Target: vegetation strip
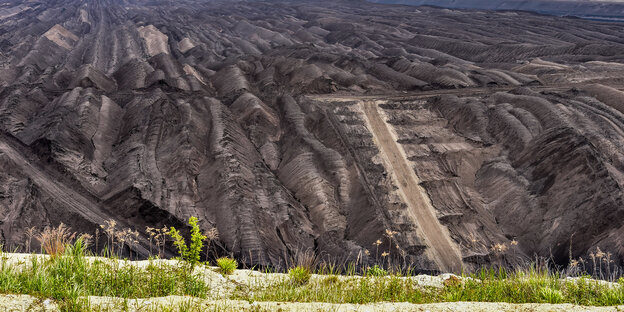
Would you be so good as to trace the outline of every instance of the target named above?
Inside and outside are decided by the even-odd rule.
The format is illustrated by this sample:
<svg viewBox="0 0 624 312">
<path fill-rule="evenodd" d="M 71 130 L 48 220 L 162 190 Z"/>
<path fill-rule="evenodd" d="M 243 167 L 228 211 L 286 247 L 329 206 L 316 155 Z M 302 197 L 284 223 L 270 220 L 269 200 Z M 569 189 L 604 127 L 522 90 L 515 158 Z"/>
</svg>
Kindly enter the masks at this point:
<svg viewBox="0 0 624 312">
<path fill-rule="evenodd" d="M 384 303 L 427 304 L 445 302 L 481 302 L 570 304 L 588 306 L 609 306 L 624 305 L 624 278 L 611 282 L 591 279 L 588 275 L 568 276 L 548 269 L 547 265 L 533 265 L 514 270 L 496 269 L 483 269 L 475 273 L 462 275 L 444 274 L 438 276 L 414 275 L 409 271 L 386 269 L 376 265 L 360 271 L 353 265 L 346 265 L 342 268 L 329 265 L 318 265 L 308 259 L 300 258 L 298 263 L 293 262 L 288 274 L 238 269 L 239 264 L 232 258 L 218 258 L 216 268 L 199 259 L 205 237 L 198 229 L 196 219 L 191 218 L 191 240 L 188 245 L 175 229 L 169 231 L 180 254 L 178 260 L 166 260 L 153 257 L 146 261 L 121 260 L 117 254 L 105 247 L 104 254 L 109 257 L 95 257 L 88 249 L 87 237 L 83 235 L 71 242 L 76 235 L 63 226 L 45 231 L 38 236 L 49 255 L 0 253 L 0 293 L 30 295 L 38 298 L 37 304 L 54 303 L 60 311 L 89 311 L 101 309 L 102 297 L 116 305 L 121 301 L 122 310 L 129 310 L 128 303 L 155 297 L 182 296 L 193 302 L 179 302 L 179 310 L 205 309 L 204 302 L 279 302 L 321 304 L 369 304 Z M 196 300 L 201 307 L 195 307 Z"/>
<path fill-rule="evenodd" d="M 360 275 L 323 275 L 311 274 L 303 267 L 292 268 L 290 274 L 268 273 L 246 270 L 238 270 L 225 277 L 221 275 L 221 269 L 203 264 L 193 268 L 188 262 L 171 260 L 127 261 L 116 259 L 88 257 L 80 240 L 66 248 L 63 255 L 53 257 L 3 254 L 0 269 L 0 293 L 27 294 L 57 302 L 61 311 L 90 311 L 89 301 L 83 298 L 90 296 L 124 298 L 128 299 L 158 297 L 175 295 L 215 300 L 230 299 L 251 302 L 320 302 L 340 304 L 367 304 L 381 302 L 403 302 L 417 304 L 467 301 L 521 303 L 569 303 L 579 305 L 612 306 L 624 304 L 624 279 L 614 284 L 585 277 L 564 279 L 556 274 L 531 268 L 514 272 L 487 270 L 461 277 L 450 275 L 436 277 L 385 275 L 380 273 Z"/>
</svg>

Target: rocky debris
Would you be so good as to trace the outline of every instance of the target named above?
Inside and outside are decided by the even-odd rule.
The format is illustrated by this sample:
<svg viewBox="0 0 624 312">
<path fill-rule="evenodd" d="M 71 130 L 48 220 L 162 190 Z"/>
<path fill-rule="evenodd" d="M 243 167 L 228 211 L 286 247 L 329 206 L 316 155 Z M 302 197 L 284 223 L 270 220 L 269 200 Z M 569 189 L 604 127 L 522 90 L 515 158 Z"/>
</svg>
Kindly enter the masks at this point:
<svg viewBox="0 0 624 312">
<path fill-rule="evenodd" d="M 70 50 L 75 44 L 79 39 L 76 35 L 64 28 L 63 26 L 56 24 L 45 33 L 42 35 L 46 38 L 60 46 L 66 49 Z"/>
<path fill-rule="evenodd" d="M 574 16 L 596 20 L 611 21 L 622 21 L 624 18 L 624 6 L 620 0 L 597 0 L 593 1 L 573 0 L 562 1 L 554 0 L 520 1 L 513 1 L 497 2 L 481 0 L 466 0 L 461 2 L 451 0 L 374 0 L 370 2 L 385 3 L 396 3 L 414 5 L 433 5 L 441 7 L 454 8 L 469 8 L 493 10 L 503 10 L 507 14 L 511 16 L 516 16 L 516 11 L 531 11 L 543 14 L 549 14 L 561 16 Z"/>
<path fill-rule="evenodd" d="M 192 41 L 188 38 L 185 38 L 178 42 L 178 46 L 179 50 L 183 53 L 185 53 L 191 49 L 195 47 L 195 46 Z"/>
<path fill-rule="evenodd" d="M 116 91 L 117 87 L 116 82 L 108 77 L 106 75 L 91 66 L 92 65 L 87 64 L 79 68 L 76 72 L 72 74 L 73 78 L 69 85 L 69 88 L 72 89 L 79 87 L 84 88 L 92 88 L 101 90 L 108 93 Z"/>
<path fill-rule="evenodd" d="M 153 56 L 157 55 L 161 53 L 169 54 L 168 41 L 168 36 L 159 31 L 154 25 L 150 25 L 146 26 L 141 26 L 137 28 L 137 30 L 144 41 L 149 56 Z"/>
<path fill-rule="evenodd" d="M 32 312 L 55 312 L 60 311 L 57 304 L 53 300 L 47 299 L 41 299 L 28 295 L 0 294 L 0 307 L 2 307 L 2 311 L 13 312 Z"/>
</svg>

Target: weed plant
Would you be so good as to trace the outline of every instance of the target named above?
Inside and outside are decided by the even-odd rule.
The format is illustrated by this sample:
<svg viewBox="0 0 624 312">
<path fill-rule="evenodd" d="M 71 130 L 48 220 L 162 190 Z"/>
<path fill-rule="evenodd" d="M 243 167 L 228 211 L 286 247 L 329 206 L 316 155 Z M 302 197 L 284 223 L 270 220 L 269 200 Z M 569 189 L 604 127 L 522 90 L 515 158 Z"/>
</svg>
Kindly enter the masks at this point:
<svg viewBox="0 0 624 312">
<path fill-rule="evenodd" d="M 368 268 L 367 272 L 365 273 L 369 276 L 384 276 L 388 275 L 388 272 L 382 268 L 381 269 L 378 265 L 374 265 L 373 267 Z"/>
<path fill-rule="evenodd" d="M 219 269 L 219 272 L 223 274 L 223 275 L 227 275 L 231 274 L 235 271 L 238 266 L 238 265 L 237 261 L 231 258 L 224 257 L 222 258 L 218 258 L 216 262 Z"/>
<path fill-rule="evenodd" d="M 171 227 L 169 234 L 174 239 L 174 244 L 177 248 L 181 258 L 192 266 L 198 264 L 200 260 L 200 254 L 202 250 L 203 246 L 203 241 L 208 237 L 201 233 L 201 230 L 199 229 L 198 220 L 196 217 L 190 217 L 189 222 L 190 227 L 191 225 L 191 240 L 190 245 L 187 246 L 184 239 L 180 233 L 175 227 Z"/>
<path fill-rule="evenodd" d="M 288 273 L 292 283 L 296 285 L 303 285 L 307 283 L 310 279 L 311 275 L 310 271 L 306 268 L 301 266 L 296 266 L 298 267 L 291 268 Z"/>
</svg>

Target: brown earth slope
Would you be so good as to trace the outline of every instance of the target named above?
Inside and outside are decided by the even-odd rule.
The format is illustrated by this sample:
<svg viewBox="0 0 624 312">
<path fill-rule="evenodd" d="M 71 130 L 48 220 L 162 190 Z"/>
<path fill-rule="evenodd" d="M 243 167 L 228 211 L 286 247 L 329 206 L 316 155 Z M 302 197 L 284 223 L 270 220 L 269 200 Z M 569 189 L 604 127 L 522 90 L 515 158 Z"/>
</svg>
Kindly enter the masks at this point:
<svg viewBox="0 0 624 312">
<path fill-rule="evenodd" d="M 358 1 L 153 1 L 97 0 L 0 1 L 0 242 L 8 248 L 24 246 L 27 228 L 65 223 L 80 232 L 91 233 L 108 218 L 143 233 L 135 252 L 147 257 L 149 245 L 144 227 L 179 226 L 192 215 L 199 218 L 202 229 L 218 228 L 217 254 L 233 254 L 245 263 L 281 267 L 298 253 L 312 249 L 319 257 L 374 263 L 387 251 L 388 257 L 423 271 L 456 270 L 490 263 L 515 264 L 537 254 L 564 264 L 597 248 L 610 252 L 615 265 L 624 263 L 624 118 L 621 102 L 624 84 L 624 30 L 622 25 L 510 12 L 468 11 L 370 4 Z"/>
</svg>

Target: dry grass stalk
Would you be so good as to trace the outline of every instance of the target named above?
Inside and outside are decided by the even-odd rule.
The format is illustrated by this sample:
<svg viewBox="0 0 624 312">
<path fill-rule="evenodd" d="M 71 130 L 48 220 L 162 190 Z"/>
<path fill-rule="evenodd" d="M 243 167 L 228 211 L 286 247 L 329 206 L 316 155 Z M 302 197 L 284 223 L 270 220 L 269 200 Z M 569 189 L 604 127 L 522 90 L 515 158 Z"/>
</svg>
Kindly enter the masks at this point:
<svg viewBox="0 0 624 312">
<path fill-rule="evenodd" d="M 98 251 L 100 234 L 100 229 L 98 228 L 96 228 L 95 233 L 95 248 L 96 252 Z"/>
<path fill-rule="evenodd" d="M 311 250 L 307 250 L 305 251 L 297 251 L 292 262 L 293 262 L 295 267 L 301 267 L 306 269 L 311 272 L 315 271 L 319 263 L 319 260 L 316 254 Z"/>
<path fill-rule="evenodd" d="M 45 252 L 53 257 L 60 255 L 62 255 L 65 249 L 66 245 L 71 243 L 77 233 L 69 231 L 71 230 L 62 223 L 56 228 L 46 227 L 42 232 L 38 234 L 36 238 L 40 243 L 42 248 Z"/>
<path fill-rule="evenodd" d="M 132 258 L 132 251 L 138 244 L 138 239 L 140 235 L 138 231 L 133 231 L 129 229 L 127 229 L 126 234 L 126 240 L 129 247 L 130 255 L 131 260 Z"/>
<path fill-rule="evenodd" d="M 382 243 L 383 242 L 379 239 L 372 245 L 375 245 L 376 251 L 375 262 L 378 262 L 378 258 L 379 252 L 378 254 L 379 248 L 379 247 Z"/>
<path fill-rule="evenodd" d="M 149 251 L 150 257 L 152 254 L 152 243 L 154 239 L 155 234 L 156 236 L 155 230 L 154 228 L 147 226 L 146 229 L 146 233 L 148 234 L 149 238 Z"/>
<path fill-rule="evenodd" d="M 211 246 L 212 241 L 217 240 L 219 237 L 219 233 L 216 227 L 213 227 L 205 233 L 206 239 L 206 256 L 210 255 L 209 254 L 209 250 Z M 253 262 L 253 256 L 250 250 L 250 258 L 252 264 Z"/>
<path fill-rule="evenodd" d="M 30 253 L 31 249 L 32 238 L 35 236 L 35 232 L 36 228 L 35 227 L 31 227 L 27 229 L 25 233 L 27 237 L 26 246 L 26 252 L 29 253 Z"/>
<path fill-rule="evenodd" d="M 107 246 L 111 255 L 114 254 L 114 248 L 116 232 L 116 221 L 111 219 L 112 220 L 105 221 L 105 225 L 100 225 L 104 232 L 107 236 Z"/>
<path fill-rule="evenodd" d="M 90 247 L 91 241 L 93 238 L 93 236 L 89 234 L 85 233 L 83 233 L 77 238 L 82 241 L 85 248 L 88 248 L 89 245 Z"/>
<path fill-rule="evenodd" d="M 164 253 L 165 244 L 167 237 L 168 229 L 165 225 L 163 228 L 157 229 L 159 228 L 146 227 L 146 233 L 149 237 L 150 251 L 150 255 L 152 255 L 152 243 L 154 242 L 157 249 L 158 257 L 162 257 Z M 136 236 L 138 237 L 138 232 L 136 232 Z"/>
<path fill-rule="evenodd" d="M 390 255 L 393 244 L 392 239 L 393 241 L 394 236 L 398 234 L 398 232 L 390 230 L 391 229 L 386 229 L 384 235 L 385 236 L 387 237 L 389 242 L 388 246 L 388 255 Z"/>
</svg>

